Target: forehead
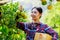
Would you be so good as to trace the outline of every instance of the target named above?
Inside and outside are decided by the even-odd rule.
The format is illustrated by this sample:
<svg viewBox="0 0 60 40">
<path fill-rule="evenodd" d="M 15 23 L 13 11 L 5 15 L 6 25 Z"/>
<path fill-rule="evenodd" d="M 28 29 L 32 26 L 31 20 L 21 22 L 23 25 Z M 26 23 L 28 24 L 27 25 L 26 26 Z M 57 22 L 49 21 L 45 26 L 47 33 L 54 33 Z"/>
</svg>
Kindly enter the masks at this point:
<svg viewBox="0 0 60 40">
<path fill-rule="evenodd" d="M 32 11 L 38 12 L 38 11 L 35 7 Z"/>
</svg>

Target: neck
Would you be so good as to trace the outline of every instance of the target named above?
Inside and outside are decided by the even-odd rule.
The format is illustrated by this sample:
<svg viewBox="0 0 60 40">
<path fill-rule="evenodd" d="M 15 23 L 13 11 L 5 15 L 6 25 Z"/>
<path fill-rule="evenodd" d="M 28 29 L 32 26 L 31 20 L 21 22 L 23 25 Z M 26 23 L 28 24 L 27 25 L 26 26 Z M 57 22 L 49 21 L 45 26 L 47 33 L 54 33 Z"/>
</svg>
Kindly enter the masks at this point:
<svg viewBox="0 0 60 40">
<path fill-rule="evenodd" d="M 33 23 L 39 23 L 41 21 L 39 20 L 33 20 Z"/>
</svg>

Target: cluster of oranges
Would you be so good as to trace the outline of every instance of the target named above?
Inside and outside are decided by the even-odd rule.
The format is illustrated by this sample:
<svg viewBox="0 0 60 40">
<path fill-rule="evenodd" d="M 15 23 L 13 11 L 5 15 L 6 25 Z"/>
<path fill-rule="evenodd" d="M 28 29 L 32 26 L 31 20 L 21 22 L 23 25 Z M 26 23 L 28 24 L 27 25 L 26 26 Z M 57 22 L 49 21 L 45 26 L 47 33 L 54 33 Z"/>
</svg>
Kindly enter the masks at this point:
<svg viewBox="0 0 60 40">
<path fill-rule="evenodd" d="M 42 5 L 46 5 L 47 4 L 47 0 L 41 0 L 42 4 Z M 50 4 L 49 4 L 47 8 L 49 10 L 51 10 L 53 6 Z M 52 2 L 52 0 L 49 1 Z"/>
<path fill-rule="evenodd" d="M 16 14 L 16 20 L 22 20 L 27 19 L 27 15 L 26 11 L 24 11 L 23 7 L 21 6 L 23 5 L 19 6 L 19 8 L 16 12 L 17 16 Z"/>
</svg>

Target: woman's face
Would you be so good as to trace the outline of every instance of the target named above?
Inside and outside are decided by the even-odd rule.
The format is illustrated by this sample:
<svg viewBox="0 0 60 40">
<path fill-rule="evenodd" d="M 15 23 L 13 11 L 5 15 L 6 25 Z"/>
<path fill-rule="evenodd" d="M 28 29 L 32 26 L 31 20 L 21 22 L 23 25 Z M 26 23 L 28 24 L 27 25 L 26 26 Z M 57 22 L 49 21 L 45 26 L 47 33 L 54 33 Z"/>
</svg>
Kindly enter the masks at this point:
<svg viewBox="0 0 60 40">
<path fill-rule="evenodd" d="M 35 8 L 34 8 L 31 13 L 32 20 L 35 20 L 40 19 L 41 13 L 39 13 L 39 11 Z"/>
</svg>

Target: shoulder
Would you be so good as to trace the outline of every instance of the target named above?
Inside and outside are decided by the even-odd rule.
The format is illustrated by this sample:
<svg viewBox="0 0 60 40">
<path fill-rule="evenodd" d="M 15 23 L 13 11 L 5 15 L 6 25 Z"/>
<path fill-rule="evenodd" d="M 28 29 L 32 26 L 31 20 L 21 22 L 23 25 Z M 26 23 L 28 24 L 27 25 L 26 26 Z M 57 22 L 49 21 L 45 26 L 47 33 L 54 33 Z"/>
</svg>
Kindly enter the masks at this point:
<svg viewBox="0 0 60 40">
<path fill-rule="evenodd" d="M 41 22 L 41 26 L 45 28 L 51 28 L 48 24 L 42 23 Z"/>
<path fill-rule="evenodd" d="M 45 29 L 45 31 L 49 29 L 52 29 L 52 27 L 47 25 L 48 24 L 42 24 Z"/>
<path fill-rule="evenodd" d="M 31 27 L 32 26 L 32 22 L 24 22 L 24 25 L 27 27 Z"/>
<path fill-rule="evenodd" d="M 43 26 L 46 26 L 47 28 L 48 25 L 44 23 L 39 23 Z"/>
</svg>

